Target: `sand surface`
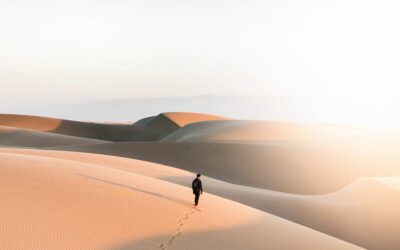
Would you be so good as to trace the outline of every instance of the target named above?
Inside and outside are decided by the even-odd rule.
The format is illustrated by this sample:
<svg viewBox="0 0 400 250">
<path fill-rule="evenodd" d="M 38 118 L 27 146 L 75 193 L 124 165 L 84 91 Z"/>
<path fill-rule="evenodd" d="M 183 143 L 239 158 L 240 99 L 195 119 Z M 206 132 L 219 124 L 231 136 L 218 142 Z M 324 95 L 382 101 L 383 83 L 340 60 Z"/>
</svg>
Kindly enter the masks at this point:
<svg viewBox="0 0 400 250">
<path fill-rule="evenodd" d="M 351 249 L 360 247 L 370 249 L 399 249 L 400 217 L 398 211 L 400 204 L 400 131 L 376 131 L 336 126 L 264 121 L 239 121 L 211 115 L 174 112 L 148 117 L 131 124 L 105 124 L 19 115 L 0 115 L 0 200 L 6 204 L 0 211 L 0 249 Z M 197 171 L 202 173 L 205 193 L 201 198 L 200 211 L 192 208 L 193 196 L 190 185 Z"/>
<path fill-rule="evenodd" d="M 200 210 L 193 209 L 191 202 L 192 194 L 189 188 L 146 176 L 108 167 L 104 165 L 62 159 L 58 157 L 41 156 L 19 152 L 10 153 L 0 152 L 1 164 L 0 168 L 2 200 L 7 205 L 0 210 L 1 226 L 0 249 L 26 249 L 30 248 L 43 249 L 186 249 L 308 249 L 312 248 L 325 249 L 356 249 L 356 246 L 250 207 L 209 194 L 203 196 Z"/>
<path fill-rule="evenodd" d="M 341 190 L 330 194 L 314 196 L 297 195 L 235 185 L 204 176 L 203 181 L 207 183 L 206 192 L 233 200 L 298 223 L 314 229 L 369 249 L 381 249 L 381 246 L 391 250 L 400 244 L 397 236 L 400 229 L 400 217 L 397 212 L 400 200 L 399 189 L 400 191 L 400 177 L 374 178 L 362 178 Z M 93 164 L 150 177 L 188 187 L 193 179 L 194 174 L 183 170 L 149 162 L 125 158 L 102 155 L 73 152 L 65 152 L 25 149 L 3 149 L 0 152 L 35 156 L 48 157 L 88 164 Z M 381 204 L 384 206 L 378 206 L 374 204 Z"/>
<path fill-rule="evenodd" d="M 290 193 L 301 194 L 322 194 L 337 191 L 361 177 L 370 176 L 380 177 L 400 174 L 399 166 L 400 158 L 400 143 L 395 146 L 386 147 L 377 145 L 349 145 L 337 142 L 321 143 L 286 142 L 282 144 L 272 143 L 253 144 L 239 143 L 191 142 L 123 142 L 119 143 L 80 145 L 53 148 L 53 149 L 95 153 L 113 155 L 134 158 L 168 165 L 194 172 L 201 172 L 211 177 L 232 183 Z"/>
</svg>

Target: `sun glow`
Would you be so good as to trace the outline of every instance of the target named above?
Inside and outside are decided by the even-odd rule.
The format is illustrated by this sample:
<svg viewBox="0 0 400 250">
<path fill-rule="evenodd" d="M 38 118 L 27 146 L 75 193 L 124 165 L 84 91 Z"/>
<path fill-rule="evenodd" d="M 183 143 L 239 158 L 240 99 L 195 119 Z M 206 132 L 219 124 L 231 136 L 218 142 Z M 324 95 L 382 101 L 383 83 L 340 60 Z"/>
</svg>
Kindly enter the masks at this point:
<svg viewBox="0 0 400 250">
<path fill-rule="evenodd" d="M 328 122 L 370 127 L 400 127 L 398 111 L 399 102 L 400 34 L 397 30 L 400 19 L 398 12 L 400 6 L 397 1 L 365 1 L 357 0 L 335 1 L 226 1 L 173 3 L 166 1 L 102 1 L 86 0 L 80 1 L 42 0 L 34 3 L 27 1 L 7 1 L 0 3 L 0 27 L 2 31 L 0 42 L 0 76 L 2 96 L 0 104 L 4 112 L 17 105 L 50 105 L 55 102 L 71 102 L 84 101 L 92 98 L 105 99 L 169 96 L 195 96 L 207 94 L 219 96 L 288 96 L 293 99 L 304 98 L 311 103 L 298 104 L 302 110 L 310 108 L 315 109 L 312 119 L 318 122 Z M 292 115 L 291 120 L 300 120 Z"/>
</svg>

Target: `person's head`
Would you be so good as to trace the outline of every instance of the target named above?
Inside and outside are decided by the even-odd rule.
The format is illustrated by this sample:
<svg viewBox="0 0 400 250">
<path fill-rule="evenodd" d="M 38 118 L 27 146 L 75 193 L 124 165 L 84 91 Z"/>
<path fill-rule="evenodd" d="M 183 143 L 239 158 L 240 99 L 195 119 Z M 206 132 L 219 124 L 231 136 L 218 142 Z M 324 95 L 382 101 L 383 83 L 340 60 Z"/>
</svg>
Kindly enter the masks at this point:
<svg viewBox="0 0 400 250">
<path fill-rule="evenodd" d="M 197 179 L 200 179 L 201 175 L 202 174 L 197 174 Z"/>
</svg>

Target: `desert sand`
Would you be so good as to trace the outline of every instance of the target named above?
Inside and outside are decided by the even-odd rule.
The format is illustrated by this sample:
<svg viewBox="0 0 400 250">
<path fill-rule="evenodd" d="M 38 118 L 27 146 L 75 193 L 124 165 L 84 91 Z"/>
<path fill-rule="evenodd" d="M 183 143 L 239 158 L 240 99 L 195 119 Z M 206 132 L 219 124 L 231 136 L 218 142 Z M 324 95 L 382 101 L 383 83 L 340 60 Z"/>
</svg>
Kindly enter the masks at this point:
<svg viewBox="0 0 400 250">
<path fill-rule="evenodd" d="M 251 144 L 244 143 L 184 142 L 118 142 L 116 143 L 103 143 L 57 147 L 53 149 L 95 153 L 113 155 L 150 161 L 191 171 L 204 173 L 205 175 L 231 183 L 283 192 L 299 194 L 322 194 L 336 191 L 350 184 L 359 178 L 365 176 L 381 177 L 400 174 L 397 164 L 400 160 L 400 147 L 392 147 L 388 150 L 382 146 L 351 146 L 332 142 L 320 143 L 286 142 L 281 144 L 276 142 Z"/>
<path fill-rule="evenodd" d="M 215 116 L 190 113 L 164 113 L 159 115 L 143 119 L 131 125 L 88 123 L 49 118 L 11 115 L 0 115 L 1 200 L 7 205 L 0 212 L 1 228 L 0 249 L 44 248 L 87 249 L 349 249 L 355 248 L 380 249 L 399 249 L 400 216 L 397 211 L 400 204 L 400 133 L 393 131 L 384 132 L 334 126 L 266 121 L 241 121 Z M 205 194 L 200 198 L 200 210 L 193 209 L 193 196 L 190 186 L 196 172 L 202 172 Z M 67 129 L 60 129 L 62 123 L 68 123 Z M 82 136 L 86 131 L 92 131 L 90 136 Z"/>
<path fill-rule="evenodd" d="M 2 200 L 6 205 L 1 211 L 2 224 L 1 249 L 26 249 L 30 248 L 45 249 L 94 249 L 189 249 L 274 249 L 278 248 L 293 249 L 298 248 L 309 249 L 315 247 L 326 249 L 356 249 L 357 247 L 321 233 L 241 204 L 208 194 L 203 197 L 201 210 L 194 209 L 190 201 L 191 192 L 189 188 L 146 176 L 116 169 L 102 165 L 62 159 L 58 157 L 41 156 L 16 151 L 0 153 L 1 169 Z"/>
</svg>

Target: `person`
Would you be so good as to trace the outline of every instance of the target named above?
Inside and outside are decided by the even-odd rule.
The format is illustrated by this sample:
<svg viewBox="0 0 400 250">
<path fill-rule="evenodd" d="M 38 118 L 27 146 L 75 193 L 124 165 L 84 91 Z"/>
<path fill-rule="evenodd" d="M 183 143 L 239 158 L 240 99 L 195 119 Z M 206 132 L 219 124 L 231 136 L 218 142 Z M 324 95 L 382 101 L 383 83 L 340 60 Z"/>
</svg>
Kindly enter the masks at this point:
<svg viewBox="0 0 400 250">
<path fill-rule="evenodd" d="M 200 181 L 201 175 L 202 174 L 197 174 L 197 175 L 196 179 L 193 180 L 192 185 L 193 193 L 195 196 L 195 208 L 196 206 L 197 208 L 200 195 L 201 194 L 203 193 L 202 184 L 201 179 Z"/>
</svg>

